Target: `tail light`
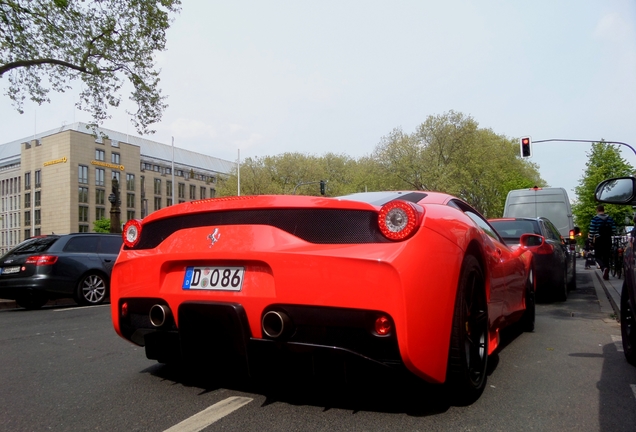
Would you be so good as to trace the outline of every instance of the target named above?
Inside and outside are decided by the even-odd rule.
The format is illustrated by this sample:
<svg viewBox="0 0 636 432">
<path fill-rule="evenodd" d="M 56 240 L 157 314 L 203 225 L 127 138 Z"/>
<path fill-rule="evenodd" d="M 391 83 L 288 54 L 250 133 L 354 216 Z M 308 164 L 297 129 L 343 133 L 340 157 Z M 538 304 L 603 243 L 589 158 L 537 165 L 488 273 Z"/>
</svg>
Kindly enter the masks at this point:
<svg viewBox="0 0 636 432">
<path fill-rule="evenodd" d="M 26 259 L 26 264 L 30 264 L 38 266 L 51 265 L 55 264 L 56 260 L 57 262 L 58 257 L 53 255 L 38 255 L 34 256 L 31 256 Z"/>
<path fill-rule="evenodd" d="M 132 248 L 137 244 L 140 238 L 141 230 L 142 230 L 141 221 L 137 219 L 131 219 L 124 225 L 123 232 L 123 239 L 124 243 L 127 247 Z"/>
<path fill-rule="evenodd" d="M 378 217 L 378 222 L 380 230 L 385 237 L 391 240 L 404 240 L 413 234 L 418 228 L 422 218 L 424 211 L 420 206 L 410 202 L 399 200 L 393 200 L 381 207 Z"/>
</svg>

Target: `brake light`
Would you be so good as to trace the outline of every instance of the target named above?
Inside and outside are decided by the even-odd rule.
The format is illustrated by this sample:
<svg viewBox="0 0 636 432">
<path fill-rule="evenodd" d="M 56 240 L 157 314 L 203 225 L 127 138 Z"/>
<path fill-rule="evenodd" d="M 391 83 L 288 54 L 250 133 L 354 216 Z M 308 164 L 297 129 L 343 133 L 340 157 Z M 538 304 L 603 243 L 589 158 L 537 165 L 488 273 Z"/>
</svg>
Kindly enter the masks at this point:
<svg viewBox="0 0 636 432">
<path fill-rule="evenodd" d="M 137 244 L 140 238 L 141 230 L 142 230 L 141 221 L 137 219 L 131 219 L 124 225 L 123 232 L 123 239 L 124 243 L 127 247 L 132 248 Z"/>
<path fill-rule="evenodd" d="M 38 266 L 51 265 L 52 265 L 57 261 L 58 257 L 53 255 L 37 255 L 35 256 L 31 256 L 26 259 L 26 264 L 30 264 Z"/>
<path fill-rule="evenodd" d="M 385 237 L 391 240 L 403 240 L 409 237 L 416 231 L 420 223 L 424 210 L 419 206 L 410 202 L 398 200 L 393 200 L 381 207 L 378 217 L 378 223 L 380 230 Z"/>
</svg>

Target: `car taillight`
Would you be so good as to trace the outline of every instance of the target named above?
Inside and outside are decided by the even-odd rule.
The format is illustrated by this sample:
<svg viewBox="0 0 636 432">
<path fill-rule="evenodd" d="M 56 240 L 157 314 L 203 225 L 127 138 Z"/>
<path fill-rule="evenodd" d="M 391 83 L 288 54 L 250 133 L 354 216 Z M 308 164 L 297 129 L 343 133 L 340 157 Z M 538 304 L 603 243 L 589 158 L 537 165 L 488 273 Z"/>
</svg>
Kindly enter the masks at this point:
<svg viewBox="0 0 636 432">
<path fill-rule="evenodd" d="M 381 209 L 378 216 L 378 222 L 380 230 L 385 237 L 391 240 L 402 240 L 407 238 L 416 231 L 420 223 L 423 213 L 423 209 L 414 203 L 398 200 L 387 202 Z"/>
<path fill-rule="evenodd" d="M 26 259 L 26 264 L 32 264 L 38 266 L 48 265 L 52 265 L 57 261 L 58 257 L 53 255 L 37 255 L 35 256 L 31 256 Z"/>
<path fill-rule="evenodd" d="M 131 219 L 124 225 L 123 232 L 123 240 L 125 245 L 130 248 L 132 248 L 139 242 L 142 227 L 141 226 L 141 221 L 137 219 Z"/>
</svg>

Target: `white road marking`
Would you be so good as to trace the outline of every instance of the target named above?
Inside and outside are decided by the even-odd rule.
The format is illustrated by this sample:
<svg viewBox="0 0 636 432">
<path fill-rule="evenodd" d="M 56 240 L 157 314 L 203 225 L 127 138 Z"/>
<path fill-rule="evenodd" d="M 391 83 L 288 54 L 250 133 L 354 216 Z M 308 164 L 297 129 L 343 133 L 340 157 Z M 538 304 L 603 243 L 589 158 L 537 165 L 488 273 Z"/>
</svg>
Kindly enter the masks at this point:
<svg viewBox="0 0 636 432">
<path fill-rule="evenodd" d="M 163 432 L 197 432 L 202 430 L 211 424 L 217 421 L 252 401 L 252 398 L 242 397 L 230 397 L 215 404 L 187 419 L 168 429 Z"/>
<path fill-rule="evenodd" d="M 635 399 L 636 397 L 636 384 L 630 384 L 632 391 L 634 393 Z"/>
<path fill-rule="evenodd" d="M 622 337 L 619 335 L 611 335 L 611 337 L 616 347 L 618 352 L 624 352 L 622 342 Z"/>
<path fill-rule="evenodd" d="M 87 308 L 95 308 L 106 307 L 110 307 L 110 305 L 109 304 L 105 304 L 103 305 L 88 306 L 76 307 L 71 307 L 59 309 L 53 309 L 54 312 L 70 311 L 86 309 Z"/>
</svg>

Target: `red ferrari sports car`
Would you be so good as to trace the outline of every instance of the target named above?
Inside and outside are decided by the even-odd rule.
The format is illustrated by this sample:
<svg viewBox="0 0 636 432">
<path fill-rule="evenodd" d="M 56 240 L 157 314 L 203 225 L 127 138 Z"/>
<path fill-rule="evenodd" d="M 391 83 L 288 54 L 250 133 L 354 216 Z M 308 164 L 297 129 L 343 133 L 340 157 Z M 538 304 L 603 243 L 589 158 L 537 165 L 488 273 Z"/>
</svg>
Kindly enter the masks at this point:
<svg viewBox="0 0 636 432">
<path fill-rule="evenodd" d="M 111 284 L 112 319 L 118 335 L 144 348 L 148 358 L 164 363 L 176 361 L 200 365 L 220 373 L 238 368 L 253 376 L 269 360 L 293 359 L 293 365 L 306 364 L 315 372 L 321 361 L 356 361 L 405 370 L 430 383 L 447 383 L 455 394 L 477 399 L 485 386 L 488 356 L 498 347 L 500 329 L 520 320 L 527 331 L 534 329 L 534 282 L 531 250 L 542 238 L 531 234 L 523 235 L 520 247 L 512 251 L 486 220 L 465 201 L 439 192 L 363 192 L 338 198 L 299 196 L 244 196 L 201 200 L 175 205 L 152 213 L 142 221 L 133 219 L 124 226 L 124 244 L 113 269 Z"/>
</svg>

